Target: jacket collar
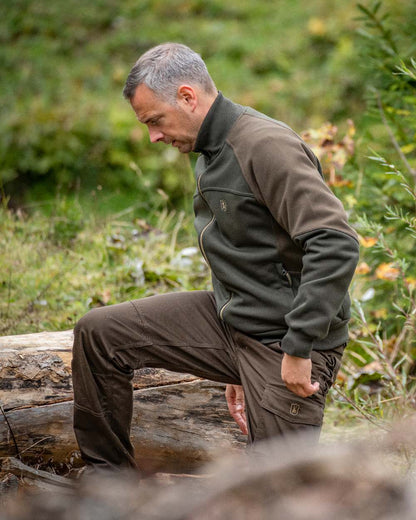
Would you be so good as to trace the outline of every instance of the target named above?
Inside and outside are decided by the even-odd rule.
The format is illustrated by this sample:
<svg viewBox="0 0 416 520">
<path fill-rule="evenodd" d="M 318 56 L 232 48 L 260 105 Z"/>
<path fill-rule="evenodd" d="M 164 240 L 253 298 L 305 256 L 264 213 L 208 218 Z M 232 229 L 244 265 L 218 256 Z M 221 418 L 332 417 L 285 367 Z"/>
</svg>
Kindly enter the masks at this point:
<svg viewBox="0 0 416 520">
<path fill-rule="evenodd" d="M 228 134 L 235 122 L 244 110 L 242 106 L 234 103 L 230 100 L 226 98 L 219 92 L 214 102 L 210 108 L 200 128 L 195 145 L 194 151 L 209 156 L 215 155 L 221 149 Z"/>
</svg>

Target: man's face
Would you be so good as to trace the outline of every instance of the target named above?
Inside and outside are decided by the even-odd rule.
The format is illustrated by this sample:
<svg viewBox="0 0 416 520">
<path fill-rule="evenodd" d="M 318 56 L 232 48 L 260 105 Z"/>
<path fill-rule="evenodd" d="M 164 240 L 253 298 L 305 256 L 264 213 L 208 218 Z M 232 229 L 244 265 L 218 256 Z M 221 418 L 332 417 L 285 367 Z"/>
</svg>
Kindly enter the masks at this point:
<svg viewBox="0 0 416 520">
<path fill-rule="evenodd" d="M 178 93 L 177 100 L 177 104 L 173 105 L 165 101 L 159 97 L 150 89 L 146 85 L 142 84 L 137 87 L 131 102 L 132 107 L 136 114 L 138 120 L 148 127 L 151 142 L 161 142 L 176 147 L 182 153 L 188 153 L 194 149 L 195 143 L 199 130 L 201 122 L 195 113 L 192 105 L 187 98 Z"/>
</svg>

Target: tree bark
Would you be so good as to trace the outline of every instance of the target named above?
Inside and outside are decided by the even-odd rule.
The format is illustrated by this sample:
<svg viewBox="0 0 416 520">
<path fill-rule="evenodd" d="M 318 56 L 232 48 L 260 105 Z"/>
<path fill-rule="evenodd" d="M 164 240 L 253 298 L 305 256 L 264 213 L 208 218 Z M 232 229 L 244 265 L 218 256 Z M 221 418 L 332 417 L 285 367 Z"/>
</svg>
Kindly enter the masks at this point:
<svg viewBox="0 0 416 520">
<path fill-rule="evenodd" d="M 172 385 L 135 390 L 134 395 L 134 410 L 131 436 L 139 466 L 145 472 L 191 472 L 217 455 L 219 451 L 231 451 L 242 447 L 244 439 L 230 417 L 225 405 L 223 385 L 203 380 L 198 380 Z M 0 457 L 21 455 L 24 461 L 37 460 L 43 463 L 51 459 L 56 464 L 75 464 L 78 457 L 76 442 L 72 428 L 72 401 L 58 403 L 13 410 L 6 413 L 7 419 L 0 417 Z M 17 444 L 18 454 L 14 443 L 13 435 Z"/>
<path fill-rule="evenodd" d="M 0 402 L 6 411 L 20 407 L 54 403 L 73 399 L 71 372 L 71 367 L 73 336 L 72 330 L 57 332 L 48 332 L 11 336 L 0 337 Z M 196 380 L 194 376 L 187 374 L 181 374 L 161 369 L 148 368 L 136 371 L 133 383 L 135 389 L 171 384 L 187 381 Z"/>
<path fill-rule="evenodd" d="M 23 461 L 37 460 L 43 463 L 51 459 L 56 464 L 75 464 L 80 457 L 72 428 L 72 388 L 70 366 L 72 343 L 72 330 L 54 333 L 46 333 L 4 337 L 0 338 L 0 397 L 4 412 L 0 417 L 0 457 L 21 455 Z M 179 374 L 160 369 L 144 369 L 136 372 L 134 382 L 134 413 L 131 434 L 138 464 L 144 472 L 190 472 L 214 457 L 219 451 L 240 449 L 245 440 L 229 415 L 224 396 L 224 385 L 196 378 L 186 374 Z"/>
</svg>

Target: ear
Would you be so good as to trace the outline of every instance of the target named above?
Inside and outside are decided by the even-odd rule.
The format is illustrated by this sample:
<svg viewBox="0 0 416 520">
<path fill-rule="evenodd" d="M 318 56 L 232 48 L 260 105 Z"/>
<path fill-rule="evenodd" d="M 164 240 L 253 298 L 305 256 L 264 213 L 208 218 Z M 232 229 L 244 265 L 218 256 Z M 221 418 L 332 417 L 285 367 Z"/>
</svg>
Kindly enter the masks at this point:
<svg viewBox="0 0 416 520">
<path fill-rule="evenodd" d="M 194 111 L 196 108 L 198 101 L 197 93 L 193 87 L 184 84 L 179 87 L 177 93 L 177 99 L 180 104 L 189 110 Z"/>
</svg>

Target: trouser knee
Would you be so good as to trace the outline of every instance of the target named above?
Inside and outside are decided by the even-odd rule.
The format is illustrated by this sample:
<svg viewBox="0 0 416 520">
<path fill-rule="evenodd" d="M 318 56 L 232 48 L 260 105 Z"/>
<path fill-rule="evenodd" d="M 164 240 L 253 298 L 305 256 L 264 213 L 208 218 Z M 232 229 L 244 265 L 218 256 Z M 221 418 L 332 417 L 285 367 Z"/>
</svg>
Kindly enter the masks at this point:
<svg viewBox="0 0 416 520">
<path fill-rule="evenodd" d="M 108 321 L 103 307 L 91 310 L 78 321 L 74 329 L 73 364 L 80 360 L 87 361 L 96 365 L 98 358 L 108 357 L 108 349 L 106 346 L 106 325 Z"/>
<path fill-rule="evenodd" d="M 94 331 L 102 330 L 105 326 L 106 318 L 105 307 L 92 309 L 79 319 L 74 329 L 74 335 L 81 334 L 89 336 L 94 333 Z"/>
</svg>

